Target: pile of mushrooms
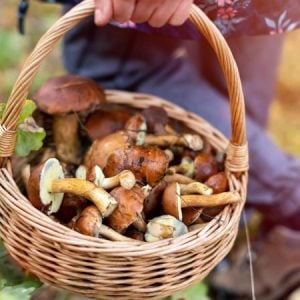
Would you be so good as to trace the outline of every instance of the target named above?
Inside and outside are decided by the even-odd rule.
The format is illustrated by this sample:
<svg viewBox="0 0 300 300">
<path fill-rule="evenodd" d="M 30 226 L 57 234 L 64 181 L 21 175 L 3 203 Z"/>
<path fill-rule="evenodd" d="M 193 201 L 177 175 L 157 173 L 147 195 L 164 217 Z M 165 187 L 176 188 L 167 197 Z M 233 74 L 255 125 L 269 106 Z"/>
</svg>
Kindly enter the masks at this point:
<svg viewBox="0 0 300 300">
<path fill-rule="evenodd" d="M 38 109 L 52 119 L 52 142 L 44 146 L 40 161 L 25 166 L 22 173 L 28 198 L 34 207 L 49 215 L 55 220 L 83 234 L 118 241 L 129 241 L 133 239 L 148 242 L 152 242 L 179 236 L 204 225 L 220 213 L 226 205 L 233 205 L 240 201 L 240 195 L 236 192 L 229 191 L 228 183 L 219 154 L 206 140 L 177 121 L 170 119 L 163 108 L 151 107 L 139 111 L 106 103 L 103 90 L 91 80 L 73 75 L 68 75 L 52 79 L 45 83 L 34 96 Z"/>
</svg>

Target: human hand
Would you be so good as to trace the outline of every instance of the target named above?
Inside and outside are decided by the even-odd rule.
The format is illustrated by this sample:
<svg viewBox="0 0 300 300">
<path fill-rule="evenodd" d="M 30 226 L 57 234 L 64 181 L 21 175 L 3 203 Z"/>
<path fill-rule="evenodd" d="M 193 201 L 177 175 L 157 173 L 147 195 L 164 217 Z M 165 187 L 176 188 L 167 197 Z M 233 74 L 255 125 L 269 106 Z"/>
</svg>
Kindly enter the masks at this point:
<svg viewBox="0 0 300 300">
<path fill-rule="evenodd" d="M 192 6 L 193 0 L 95 0 L 95 25 L 102 26 L 106 24 L 112 19 L 121 23 L 128 21 L 132 21 L 138 23 L 148 22 L 152 27 L 161 27 L 166 24 L 170 24 L 176 26 L 182 25 L 187 19 Z"/>
</svg>

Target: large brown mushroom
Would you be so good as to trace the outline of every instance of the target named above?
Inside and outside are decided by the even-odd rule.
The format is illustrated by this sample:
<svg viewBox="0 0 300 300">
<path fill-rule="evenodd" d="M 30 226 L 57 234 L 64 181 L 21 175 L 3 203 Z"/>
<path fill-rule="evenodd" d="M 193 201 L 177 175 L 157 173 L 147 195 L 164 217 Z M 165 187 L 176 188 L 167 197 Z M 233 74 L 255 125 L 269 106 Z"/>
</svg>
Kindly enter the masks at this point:
<svg viewBox="0 0 300 300">
<path fill-rule="evenodd" d="M 170 183 L 166 188 L 163 195 L 162 200 L 162 205 L 164 212 L 175 217 L 180 220 L 182 220 L 182 208 L 189 207 L 212 207 L 236 203 L 241 200 L 240 195 L 236 192 L 226 192 L 218 194 L 208 195 L 197 195 L 195 190 L 195 194 L 183 195 L 181 191 L 182 189 L 178 183 Z"/>
<path fill-rule="evenodd" d="M 88 181 L 75 178 L 64 178 L 64 174 L 63 169 L 58 160 L 54 158 L 51 158 L 44 163 L 34 168 L 30 176 L 28 186 L 28 197 L 32 204 L 37 208 L 42 210 L 46 208 L 49 214 L 56 213 L 60 208 L 65 193 L 70 193 L 87 199 L 93 202 L 97 207 L 103 217 L 109 216 L 115 208 L 117 204 L 116 200 L 108 193 L 103 189 Z"/>
<path fill-rule="evenodd" d="M 93 110 L 100 104 L 105 102 L 105 98 L 103 90 L 92 80 L 76 75 L 66 75 L 64 76 L 56 77 L 49 80 L 37 91 L 33 97 L 39 109 L 44 112 L 53 116 L 53 136 L 56 147 L 57 157 L 64 162 L 78 164 L 80 161 L 80 145 L 78 137 L 78 113 Z"/>
<path fill-rule="evenodd" d="M 136 146 L 132 146 L 124 149 L 119 149 L 115 151 L 109 156 L 107 160 L 107 164 L 103 171 L 106 176 L 113 176 L 119 174 L 123 170 L 129 170 L 133 172 L 137 180 L 143 182 L 147 183 L 152 187 L 156 185 L 165 174 L 168 166 L 168 158 L 164 151 L 157 148 L 150 147 Z"/>
<path fill-rule="evenodd" d="M 143 204 L 145 196 L 141 188 L 136 185 L 131 190 L 125 189 L 121 187 L 118 187 L 111 191 L 111 194 L 115 200 L 116 199 L 118 203 L 117 207 L 113 213 L 107 218 L 107 222 L 109 226 L 118 232 L 122 233 L 132 224 L 137 222 L 137 226 L 141 220 L 140 217 L 142 213 L 143 209 Z M 143 231 L 143 229 L 139 228 L 138 227 L 139 231 Z"/>
</svg>

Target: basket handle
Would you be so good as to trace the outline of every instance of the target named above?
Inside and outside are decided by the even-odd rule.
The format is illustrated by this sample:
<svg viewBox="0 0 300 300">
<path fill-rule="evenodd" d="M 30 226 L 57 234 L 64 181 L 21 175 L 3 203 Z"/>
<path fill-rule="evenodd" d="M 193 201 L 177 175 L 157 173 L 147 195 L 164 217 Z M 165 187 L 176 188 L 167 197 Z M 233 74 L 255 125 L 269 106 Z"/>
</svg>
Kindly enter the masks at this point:
<svg viewBox="0 0 300 300">
<path fill-rule="evenodd" d="M 0 163 L 3 167 L 4 162 L 13 154 L 15 148 L 17 121 L 23 106 L 33 80 L 43 60 L 51 51 L 55 45 L 66 32 L 86 17 L 92 15 L 94 11 L 94 0 L 85 0 L 73 8 L 59 19 L 42 37 L 31 54 L 27 59 L 13 88 L 0 124 Z M 205 14 L 197 6 L 193 5 L 190 14 L 189 19 L 208 41 L 215 52 L 223 71 L 229 93 L 231 116 L 231 141 L 229 145 L 227 156 L 227 166 L 231 172 L 236 172 L 246 171 L 248 167 L 248 154 L 246 136 L 244 99 L 238 70 L 232 54 L 223 36 L 216 27 Z"/>
</svg>

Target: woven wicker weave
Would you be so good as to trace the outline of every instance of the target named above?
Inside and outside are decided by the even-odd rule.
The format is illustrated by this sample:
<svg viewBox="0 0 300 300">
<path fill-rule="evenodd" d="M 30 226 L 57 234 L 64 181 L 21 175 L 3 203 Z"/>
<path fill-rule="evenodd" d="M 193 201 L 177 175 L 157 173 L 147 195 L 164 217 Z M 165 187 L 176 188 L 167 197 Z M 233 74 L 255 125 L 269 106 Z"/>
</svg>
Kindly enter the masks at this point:
<svg viewBox="0 0 300 300">
<path fill-rule="evenodd" d="M 157 97 L 149 95 L 128 93 L 110 90 L 106 92 L 108 101 L 114 103 L 122 103 L 139 109 L 154 105 L 165 108 L 169 116 L 182 121 L 189 127 L 204 136 L 215 149 L 222 151 L 227 150 L 227 157 L 225 165 L 231 189 L 240 192 L 243 202 L 234 206 L 227 206 L 219 216 L 213 220 L 202 230 L 196 230 L 175 239 L 163 240 L 155 243 L 131 242 L 114 242 L 85 236 L 56 223 L 45 215 L 33 208 L 29 202 L 20 192 L 12 176 L 10 158 L 14 150 L 16 135 L 16 123 L 32 81 L 41 63 L 64 33 L 84 18 L 93 13 L 94 0 L 87 0 L 82 2 L 56 22 L 52 27 L 40 40 L 35 49 L 27 60 L 13 89 L 0 126 L 0 161 L 2 168 L 0 172 L 0 234 L 10 254 L 22 267 L 39 277 L 42 281 L 88 297 L 99 297 L 103 299 L 159 299 L 171 294 L 203 279 L 230 250 L 236 237 L 241 212 L 245 201 L 248 163 L 244 113 L 244 101 L 238 71 L 230 51 L 223 37 L 205 15 L 196 6 L 192 9 L 190 19 L 203 34 L 213 47 L 225 74 L 230 97 L 232 136 L 230 142 L 219 132 L 201 118 Z"/>
</svg>

